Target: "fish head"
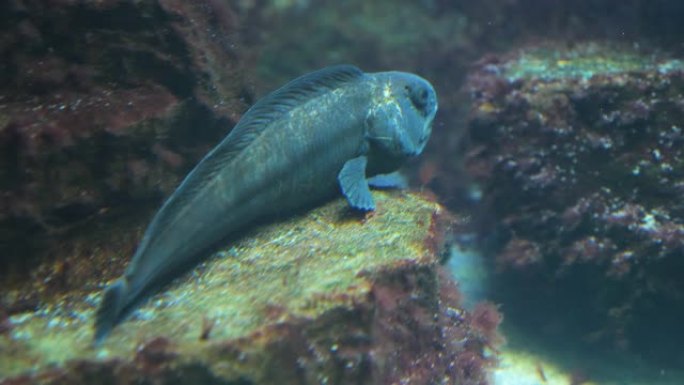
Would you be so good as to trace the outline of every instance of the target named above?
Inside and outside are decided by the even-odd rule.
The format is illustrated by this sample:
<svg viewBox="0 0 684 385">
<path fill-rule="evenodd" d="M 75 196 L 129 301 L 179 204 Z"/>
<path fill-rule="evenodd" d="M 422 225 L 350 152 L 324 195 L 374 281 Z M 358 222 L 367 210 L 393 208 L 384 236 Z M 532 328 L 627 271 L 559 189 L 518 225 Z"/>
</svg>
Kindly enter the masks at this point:
<svg viewBox="0 0 684 385">
<path fill-rule="evenodd" d="M 429 82 L 421 77 L 410 73 L 400 72 L 384 72 L 373 74 L 374 82 L 372 103 L 366 121 L 366 134 L 372 149 L 395 159 L 405 159 L 419 155 L 423 150 L 431 134 L 433 121 L 437 110 L 437 98 L 435 90 Z"/>
</svg>

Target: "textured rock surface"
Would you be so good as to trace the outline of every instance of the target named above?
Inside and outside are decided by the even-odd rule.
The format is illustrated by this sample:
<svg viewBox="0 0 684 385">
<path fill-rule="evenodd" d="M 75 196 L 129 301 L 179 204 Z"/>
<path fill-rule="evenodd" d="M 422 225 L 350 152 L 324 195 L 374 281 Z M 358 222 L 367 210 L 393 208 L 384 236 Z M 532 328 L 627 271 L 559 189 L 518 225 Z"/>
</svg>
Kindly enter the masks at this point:
<svg viewBox="0 0 684 385">
<path fill-rule="evenodd" d="M 468 171 L 480 184 L 483 196 L 503 244 L 496 254 L 497 267 L 507 272 L 502 278 L 523 301 L 506 309 L 533 319 L 540 331 L 547 325 L 549 334 L 563 340 L 574 334 L 587 344 L 646 352 L 643 358 L 658 359 L 660 365 L 682 366 L 684 357 L 673 353 L 682 342 L 678 322 L 684 291 L 682 276 L 684 244 L 684 160 L 682 124 L 684 117 L 684 63 L 652 54 L 600 45 L 583 45 L 567 50 L 541 48 L 483 62 L 469 80 L 474 102 L 470 125 L 472 147 L 467 158 Z M 653 314 L 657 308 L 670 310 L 679 316 Z M 567 318 L 568 307 L 580 316 Z"/>
<path fill-rule="evenodd" d="M 485 369 L 494 361 L 490 348 L 499 342 L 495 332 L 500 318 L 495 308 L 485 304 L 468 313 L 461 309 L 459 295 L 453 282 L 442 273 L 438 261 L 444 245 L 444 234 L 454 219 L 438 205 L 418 195 L 399 192 L 375 192 L 378 210 L 365 218 L 351 212 L 342 199 L 283 222 L 256 227 L 149 302 L 128 321 L 121 324 L 98 349 L 91 346 L 93 313 L 106 278 L 117 274 L 101 264 L 87 282 L 63 296 L 44 303 L 34 310 L 16 313 L 6 320 L 7 327 L 0 339 L 0 372 L 6 384 L 41 383 L 45 384 L 130 383 L 152 382 L 165 384 L 196 383 L 251 383 L 262 384 L 343 383 L 486 384 Z M 116 243 L 98 252 L 126 257 L 126 251 L 116 251 Z"/>
<path fill-rule="evenodd" d="M 0 282 L 13 272 L 30 267 L 45 257 L 41 253 L 54 241 L 91 219 L 102 220 L 114 209 L 127 210 L 157 200 L 169 193 L 191 166 L 227 132 L 246 106 L 240 99 L 245 94 L 240 63 L 228 38 L 236 27 L 230 20 L 231 10 L 220 2 L 204 1 L 188 3 L 169 0 L 123 1 L 66 1 L 44 2 L 13 0 L 0 5 L 0 158 Z"/>
</svg>

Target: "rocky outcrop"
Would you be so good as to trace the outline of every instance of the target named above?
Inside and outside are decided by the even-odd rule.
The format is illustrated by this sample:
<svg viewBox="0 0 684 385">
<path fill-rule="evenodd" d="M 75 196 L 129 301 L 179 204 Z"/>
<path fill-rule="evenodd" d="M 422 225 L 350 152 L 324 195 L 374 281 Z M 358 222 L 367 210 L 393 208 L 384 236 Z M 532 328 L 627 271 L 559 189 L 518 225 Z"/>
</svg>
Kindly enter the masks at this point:
<svg viewBox="0 0 684 385">
<path fill-rule="evenodd" d="M 463 310 L 455 283 L 442 270 L 438 261 L 444 248 L 446 231 L 455 220 L 442 207 L 418 195 L 399 192 L 376 192 L 377 211 L 365 217 L 352 212 L 341 198 L 313 211 L 276 223 L 257 227 L 232 242 L 204 264 L 182 278 L 117 327 L 101 346 L 92 347 L 93 315 L 106 276 L 115 276 L 104 266 L 96 273 L 81 288 L 30 311 L 18 312 L 8 319 L 8 328 L 0 340 L 0 371 L 5 379 L 1 384 L 86 384 L 94 381 L 115 384 L 145 383 L 268 384 L 349 384 L 408 383 L 487 384 L 486 369 L 495 362 L 495 347 L 500 341 L 495 329 L 502 319 L 493 305 L 482 304 L 470 312 Z M 100 252 L 118 254 L 112 248 Z"/>
</svg>

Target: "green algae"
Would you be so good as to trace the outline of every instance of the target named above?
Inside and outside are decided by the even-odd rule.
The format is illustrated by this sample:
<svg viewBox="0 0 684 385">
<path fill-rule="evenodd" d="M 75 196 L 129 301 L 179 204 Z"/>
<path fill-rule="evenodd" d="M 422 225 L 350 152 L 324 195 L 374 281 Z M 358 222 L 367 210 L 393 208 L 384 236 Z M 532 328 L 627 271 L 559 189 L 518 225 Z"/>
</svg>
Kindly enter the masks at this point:
<svg viewBox="0 0 684 385">
<path fill-rule="evenodd" d="M 633 72 L 649 72 L 656 71 L 662 73 L 684 70 L 684 63 L 680 60 L 664 58 L 654 55 L 646 55 L 635 50 L 623 49 L 597 44 L 584 44 L 571 49 L 558 49 L 546 47 L 521 52 L 517 59 L 510 62 L 506 65 L 504 76 L 510 81 L 535 78 L 547 80 L 562 79 L 576 79 L 587 80 L 596 75 L 604 75 Z"/>
<path fill-rule="evenodd" d="M 432 214 L 440 210 L 438 205 L 417 195 L 398 192 L 374 192 L 378 210 L 364 218 L 350 212 L 345 202 L 340 199 L 291 219 L 254 228 L 189 274 L 181 278 L 166 291 L 154 297 L 129 320 L 119 325 L 100 347 L 92 347 L 92 318 L 100 296 L 98 291 L 61 299 L 43 305 L 38 311 L 12 316 L 13 327 L 8 338 L 0 339 L 0 379 L 32 370 L 38 371 L 73 360 L 91 360 L 128 359 L 142 343 L 158 336 L 170 338 L 184 362 L 212 359 L 207 353 L 208 343 L 199 339 L 207 320 L 213 322 L 210 341 L 224 341 L 244 338 L 268 325 L 280 323 L 292 318 L 315 318 L 332 309 L 343 307 L 368 296 L 370 284 L 364 273 L 389 268 L 405 260 L 432 266 L 437 259 L 424 241 L 431 235 Z M 89 287 L 105 285 L 94 277 Z"/>
</svg>

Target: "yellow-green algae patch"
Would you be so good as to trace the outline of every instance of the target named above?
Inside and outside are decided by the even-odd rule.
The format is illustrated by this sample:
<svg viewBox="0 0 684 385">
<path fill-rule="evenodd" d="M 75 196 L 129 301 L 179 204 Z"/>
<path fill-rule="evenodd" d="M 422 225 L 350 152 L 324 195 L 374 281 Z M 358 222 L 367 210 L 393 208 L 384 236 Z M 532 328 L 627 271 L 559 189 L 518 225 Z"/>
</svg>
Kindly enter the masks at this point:
<svg viewBox="0 0 684 385">
<path fill-rule="evenodd" d="M 314 319 L 332 309 L 349 307 L 356 301 L 362 301 L 369 295 L 370 285 L 367 273 L 392 267 L 407 262 L 428 266 L 436 263 L 436 257 L 425 241 L 431 234 L 434 214 L 441 210 L 437 204 L 415 194 L 396 192 L 374 192 L 378 210 L 364 217 L 350 211 L 345 201 L 340 199 L 298 216 L 275 223 L 255 227 L 188 274 L 182 277 L 166 291 L 154 297 L 128 320 L 117 327 L 100 347 L 92 347 L 93 315 L 100 298 L 99 292 L 69 297 L 43 306 L 37 311 L 12 316 L 13 327 L 8 336 L 0 338 L 0 378 L 43 369 L 71 360 L 84 359 L 91 360 L 130 359 L 142 343 L 156 337 L 168 337 L 185 362 L 206 358 L 211 344 L 250 336 L 259 329 L 295 318 Z M 212 324 L 208 340 L 200 340 L 204 326 Z M 100 277 L 93 277 L 93 281 L 104 287 Z"/>
<path fill-rule="evenodd" d="M 650 72 L 656 71 L 662 73 L 684 70 L 684 62 L 654 54 L 646 55 L 633 48 L 616 47 L 604 44 L 588 43 L 578 45 L 571 49 L 560 50 L 554 47 L 542 47 L 521 52 L 516 60 L 509 62 L 505 69 L 505 76 L 511 81 L 534 78 L 548 80 L 580 79 L 587 80 L 595 75 L 606 75 L 619 73 Z"/>
</svg>

